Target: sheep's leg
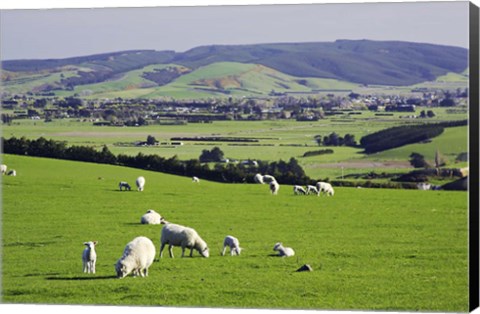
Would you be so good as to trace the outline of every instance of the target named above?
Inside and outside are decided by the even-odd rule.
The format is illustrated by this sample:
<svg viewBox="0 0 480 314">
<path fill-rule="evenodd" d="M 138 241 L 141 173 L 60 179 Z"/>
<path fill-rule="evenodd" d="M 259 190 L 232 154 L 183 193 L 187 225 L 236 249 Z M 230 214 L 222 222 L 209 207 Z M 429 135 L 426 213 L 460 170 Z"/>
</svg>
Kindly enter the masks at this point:
<svg viewBox="0 0 480 314">
<path fill-rule="evenodd" d="M 226 255 L 225 254 L 226 248 L 225 244 L 221 253 L 222 256 Z"/>
<path fill-rule="evenodd" d="M 95 274 L 95 261 L 93 261 L 92 264 L 92 273 Z"/>
<path fill-rule="evenodd" d="M 84 261 L 83 266 L 83 272 L 86 273 L 87 271 L 87 265 Z"/>
<path fill-rule="evenodd" d="M 169 253 L 171 258 L 174 258 L 173 251 L 173 245 L 169 245 Z"/>
<path fill-rule="evenodd" d="M 182 246 L 182 254 L 181 256 L 183 259 L 185 251 L 185 246 Z"/>
<path fill-rule="evenodd" d="M 163 254 L 163 250 L 165 246 L 165 243 L 162 243 L 160 249 L 159 258 L 162 258 Z"/>
<path fill-rule="evenodd" d="M 194 248 L 192 247 L 190 250 L 190 257 L 193 257 L 193 252 Z"/>
<path fill-rule="evenodd" d="M 148 268 L 145 268 L 144 271 L 144 277 L 148 277 Z"/>
</svg>

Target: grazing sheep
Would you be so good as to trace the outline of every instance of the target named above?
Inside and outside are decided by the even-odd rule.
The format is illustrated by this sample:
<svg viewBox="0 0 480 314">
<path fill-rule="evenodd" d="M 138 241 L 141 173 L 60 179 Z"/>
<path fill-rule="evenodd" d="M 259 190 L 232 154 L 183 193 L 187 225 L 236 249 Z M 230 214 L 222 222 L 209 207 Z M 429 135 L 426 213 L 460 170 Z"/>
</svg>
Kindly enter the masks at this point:
<svg viewBox="0 0 480 314">
<path fill-rule="evenodd" d="M 119 184 L 119 188 L 121 192 L 122 191 L 122 187 L 126 192 L 126 190 L 130 191 L 131 190 L 131 186 L 126 182 L 125 181 L 121 181 Z"/>
<path fill-rule="evenodd" d="M 319 195 L 322 193 L 327 195 L 329 196 L 333 196 L 334 194 L 334 190 L 330 183 L 324 182 L 317 182 L 316 185 L 317 190 Z"/>
<path fill-rule="evenodd" d="M 271 193 L 273 194 L 271 195 L 277 195 L 279 190 L 280 186 L 276 181 L 271 181 L 269 185 Z"/>
<path fill-rule="evenodd" d="M 149 209 L 141 218 L 141 224 L 160 224 L 162 219 L 161 215 L 152 209 Z"/>
<path fill-rule="evenodd" d="M 145 182 L 145 178 L 142 176 L 141 176 L 137 178 L 136 181 L 137 190 L 139 191 L 143 191 L 144 190 Z"/>
<path fill-rule="evenodd" d="M 262 178 L 263 182 L 266 183 L 276 182 L 276 181 L 275 177 L 274 177 L 270 175 L 264 175 Z"/>
<path fill-rule="evenodd" d="M 13 170 L 8 171 L 7 175 L 10 176 L 16 176 L 16 170 L 12 169 Z"/>
<path fill-rule="evenodd" d="M 83 251 L 82 257 L 83 265 L 83 272 L 86 273 L 91 273 L 95 274 L 95 267 L 97 255 L 96 256 L 95 246 L 96 246 L 98 242 L 96 241 L 92 241 L 88 242 L 83 242 L 86 247 Z"/>
<path fill-rule="evenodd" d="M 242 249 L 240 246 L 239 241 L 238 239 L 230 235 L 225 237 L 223 245 L 224 245 L 223 248 L 221 255 L 224 256 L 227 246 L 230 248 L 230 254 L 231 256 L 236 255 L 240 255 Z"/>
<path fill-rule="evenodd" d="M 294 194 L 297 195 L 305 195 L 307 193 L 305 189 L 301 186 L 295 185 L 293 188 Z"/>
<path fill-rule="evenodd" d="M 309 195 L 313 193 L 317 195 L 318 196 L 319 196 L 319 192 L 316 186 L 308 185 L 307 186 L 307 193 L 305 194 Z"/>
<path fill-rule="evenodd" d="M 171 258 L 173 258 L 173 246 L 180 246 L 182 249 L 182 256 L 184 258 L 185 248 L 190 248 L 190 257 L 192 257 L 194 248 L 204 257 L 209 258 L 209 251 L 208 247 L 206 243 L 198 234 L 194 229 L 176 224 L 170 223 L 164 220 L 162 220 L 163 227 L 161 233 L 161 237 L 160 258 L 162 258 L 163 250 L 166 244 L 170 245 L 169 246 L 169 253 Z"/>
<path fill-rule="evenodd" d="M 152 264 L 156 254 L 155 247 L 152 241 L 145 237 L 141 236 L 134 239 L 126 245 L 122 257 L 115 263 L 115 270 L 118 278 L 123 278 L 132 272 L 134 276 L 140 275 L 142 277 L 148 276 L 148 269 Z"/>
<path fill-rule="evenodd" d="M 279 252 L 279 256 L 284 257 L 290 257 L 295 255 L 295 253 L 293 249 L 289 247 L 284 247 L 281 242 L 277 242 L 279 243 L 276 243 L 273 249 L 274 251 L 278 251 Z"/>
<path fill-rule="evenodd" d="M 263 177 L 260 173 L 257 173 L 254 177 L 254 181 L 257 183 L 262 184 L 264 184 Z"/>
<path fill-rule="evenodd" d="M 7 173 L 7 165 L 3 164 L 1 164 L 0 167 L 0 171 L 2 175 Z"/>
<path fill-rule="evenodd" d="M 200 181 L 200 179 L 198 177 L 194 176 L 192 178 L 192 182 L 195 183 L 199 183 Z"/>
</svg>

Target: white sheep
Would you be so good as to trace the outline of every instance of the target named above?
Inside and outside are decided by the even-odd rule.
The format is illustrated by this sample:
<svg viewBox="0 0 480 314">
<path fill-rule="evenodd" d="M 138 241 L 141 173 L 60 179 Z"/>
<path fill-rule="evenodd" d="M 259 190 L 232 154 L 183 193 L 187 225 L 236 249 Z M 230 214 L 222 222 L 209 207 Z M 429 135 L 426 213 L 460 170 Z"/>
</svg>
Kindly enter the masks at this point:
<svg viewBox="0 0 480 314">
<path fill-rule="evenodd" d="M 119 188 L 121 192 L 123 187 L 124 190 L 126 190 L 130 191 L 131 190 L 131 186 L 126 182 L 125 181 L 121 181 L 120 183 L 119 181 Z"/>
<path fill-rule="evenodd" d="M 271 193 L 273 194 L 271 195 L 277 195 L 279 190 L 280 186 L 276 181 L 271 181 L 269 185 Z"/>
<path fill-rule="evenodd" d="M 313 193 L 317 195 L 318 196 L 319 196 L 319 192 L 316 186 L 311 185 L 307 185 L 307 190 L 306 194 L 309 195 Z"/>
<path fill-rule="evenodd" d="M 229 247 L 230 249 L 230 254 L 231 256 L 236 255 L 240 255 L 242 248 L 240 247 L 239 240 L 236 238 L 232 236 L 229 235 L 225 237 L 223 245 L 223 249 L 221 255 L 224 256 L 225 254 L 226 248 Z"/>
<path fill-rule="evenodd" d="M 257 183 L 262 184 L 264 184 L 263 177 L 260 173 L 257 173 L 254 177 L 254 181 Z"/>
<path fill-rule="evenodd" d="M 141 176 L 137 178 L 136 181 L 137 190 L 139 191 L 143 191 L 144 190 L 145 182 L 145 178 L 142 176 Z"/>
<path fill-rule="evenodd" d="M 0 171 L 2 175 L 7 173 L 7 165 L 3 164 L 1 164 L 0 167 Z"/>
<path fill-rule="evenodd" d="M 148 277 L 148 269 L 153 263 L 156 253 L 155 247 L 152 241 L 148 238 L 141 236 L 134 239 L 126 245 L 122 257 L 115 263 L 115 270 L 118 278 L 123 278 L 132 272 L 134 276 Z"/>
<path fill-rule="evenodd" d="M 8 171 L 7 175 L 10 176 L 16 176 L 16 170 L 12 169 L 13 170 Z"/>
<path fill-rule="evenodd" d="M 295 185 L 293 188 L 294 194 L 297 195 L 301 195 L 299 194 L 305 195 L 307 193 L 305 189 L 301 186 Z"/>
<path fill-rule="evenodd" d="M 274 176 L 268 175 L 264 175 L 262 178 L 263 182 L 266 183 L 276 182 L 277 181 Z"/>
<path fill-rule="evenodd" d="M 154 210 L 153 209 L 149 209 L 141 218 L 141 224 L 160 224 L 162 219 L 161 215 Z"/>
<path fill-rule="evenodd" d="M 278 251 L 279 252 L 279 256 L 284 257 L 290 257 L 295 255 L 295 253 L 293 249 L 289 247 L 284 247 L 281 242 L 277 242 L 279 243 L 276 243 L 273 249 L 274 251 Z"/>
<path fill-rule="evenodd" d="M 83 251 L 82 257 L 83 267 L 83 272 L 86 273 L 91 273 L 95 274 L 95 266 L 97 257 L 96 253 L 95 248 L 98 242 L 96 241 L 91 241 L 87 242 L 83 242 L 86 247 Z"/>
<path fill-rule="evenodd" d="M 162 258 L 163 250 L 166 244 L 170 245 L 169 246 L 169 253 L 171 258 L 173 258 L 173 246 L 180 246 L 182 249 L 182 257 L 184 257 L 185 252 L 185 248 L 190 248 L 190 258 L 193 254 L 193 250 L 195 249 L 204 257 L 209 258 L 209 251 L 208 247 L 206 243 L 198 234 L 194 229 L 162 220 L 163 227 L 161 233 L 161 237 L 160 258 Z"/>
<path fill-rule="evenodd" d="M 319 195 L 322 193 L 327 195 L 329 196 L 333 196 L 334 194 L 334 190 L 331 184 L 326 182 L 317 182 L 316 185 Z"/>
<path fill-rule="evenodd" d="M 200 181 L 200 179 L 198 177 L 194 176 L 192 178 L 192 182 L 195 183 L 199 183 Z"/>
</svg>

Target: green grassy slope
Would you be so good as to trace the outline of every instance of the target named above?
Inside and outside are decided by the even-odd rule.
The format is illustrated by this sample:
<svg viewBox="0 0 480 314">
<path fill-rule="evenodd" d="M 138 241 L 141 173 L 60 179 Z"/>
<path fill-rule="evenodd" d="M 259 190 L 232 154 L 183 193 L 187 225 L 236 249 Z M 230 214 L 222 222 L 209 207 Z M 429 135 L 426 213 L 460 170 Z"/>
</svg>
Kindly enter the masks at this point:
<svg viewBox="0 0 480 314">
<path fill-rule="evenodd" d="M 278 196 L 270 195 L 265 185 L 221 184 L 204 181 L 194 185 L 190 179 L 127 168 L 17 156 L 3 155 L 2 162 L 17 170 L 17 177 L 2 177 L 3 203 L 2 235 L 3 239 L 2 302 L 11 303 L 149 305 L 256 308 L 394 310 L 458 312 L 468 310 L 467 194 L 459 192 L 337 188 L 335 197 L 294 197 L 290 186 L 281 186 Z M 165 257 L 152 265 L 148 278 L 115 279 L 113 264 L 121 255 L 125 244 L 135 237 L 142 235 L 151 238 L 158 249 L 161 226 L 147 226 L 139 224 L 140 216 L 151 207 L 171 221 L 194 227 L 211 248 L 211 258 L 203 259 L 196 252 L 193 258 L 179 258 L 180 250 L 175 248 L 176 259 Z M 82 274 L 81 254 L 84 241 L 98 240 L 97 274 Z M 222 242 L 227 233 L 238 237 L 244 250 L 239 257 L 220 256 Z M 132 182 L 139 174 L 146 177 L 145 192 L 119 192 L 116 187 L 120 180 Z M 273 256 L 272 247 L 278 240 L 295 249 L 296 257 L 285 259 Z M 310 273 L 295 273 L 296 269 L 307 262 L 315 270 Z"/>
<path fill-rule="evenodd" d="M 201 67 L 187 74 L 181 76 L 172 82 L 163 86 L 158 86 L 153 82 L 142 78 L 143 73 L 175 65 L 170 64 L 166 65 L 159 64 L 146 67 L 138 70 L 130 71 L 114 80 L 107 82 L 78 86 L 71 92 L 59 92 L 60 96 L 74 93 L 94 97 L 118 97 L 131 98 L 138 97 L 153 98 L 157 97 L 192 98 L 199 98 L 215 96 L 219 97 L 228 95 L 237 96 L 246 96 L 251 95 L 266 96 L 273 90 L 280 92 L 309 92 L 313 90 L 350 90 L 356 88 L 356 84 L 331 79 L 309 78 L 300 78 L 287 75 L 261 65 L 230 62 L 220 62 Z"/>
</svg>

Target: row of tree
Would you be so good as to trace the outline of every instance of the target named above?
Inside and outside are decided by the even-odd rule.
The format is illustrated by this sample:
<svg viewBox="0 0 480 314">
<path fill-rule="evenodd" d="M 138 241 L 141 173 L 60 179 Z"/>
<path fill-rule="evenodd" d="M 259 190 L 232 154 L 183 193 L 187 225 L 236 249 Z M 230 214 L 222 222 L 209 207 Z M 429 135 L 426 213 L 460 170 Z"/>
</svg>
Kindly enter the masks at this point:
<svg viewBox="0 0 480 314">
<path fill-rule="evenodd" d="M 231 183 L 254 182 L 255 173 L 271 174 L 282 184 L 300 184 L 304 185 L 315 183 L 306 174 L 295 158 L 291 158 L 288 162 L 282 160 L 274 162 L 257 161 L 256 167 L 245 164 L 223 163 L 217 163 L 212 167 L 206 162 L 202 162 L 198 159 L 194 159 L 183 161 L 176 156 L 165 158 L 154 154 L 150 155 L 139 153 L 135 156 L 120 154 L 116 156 L 104 145 L 99 151 L 93 147 L 85 146 L 67 146 L 67 142 L 48 140 L 42 137 L 34 140 L 13 137 L 8 139 L 1 137 L 1 143 L 4 153 L 61 159 L 117 165 L 137 168 L 184 176 L 195 176 L 214 181 Z M 223 156 L 223 152 L 216 146 L 209 154 Z"/>
<path fill-rule="evenodd" d="M 334 132 L 333 132 L 327 136 L 322 137 L 321 135 L 317 135 L 314 137 L 316 142 L 320 146 L 356 146 L 357 144 L 355 140 L 355 136 L 351 134 L 347 134 L 343 137 Z"/>
</svg>

